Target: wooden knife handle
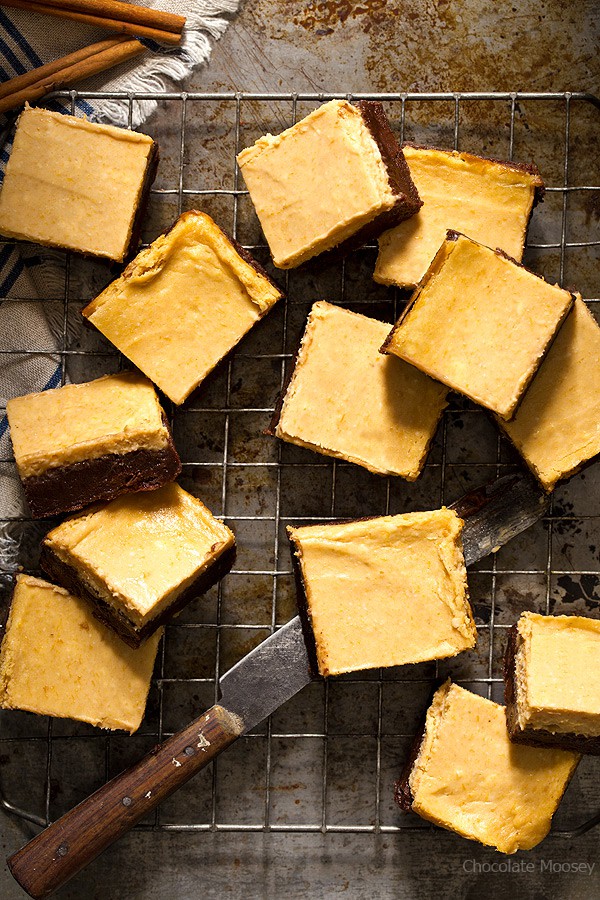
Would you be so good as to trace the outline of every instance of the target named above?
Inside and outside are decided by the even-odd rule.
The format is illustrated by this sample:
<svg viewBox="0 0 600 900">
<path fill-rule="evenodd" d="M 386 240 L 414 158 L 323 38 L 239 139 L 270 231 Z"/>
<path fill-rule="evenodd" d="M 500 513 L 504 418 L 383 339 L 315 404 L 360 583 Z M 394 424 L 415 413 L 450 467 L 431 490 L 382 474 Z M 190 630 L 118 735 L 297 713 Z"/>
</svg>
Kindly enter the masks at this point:
<svg viewBox="0 0 600 900">
<path fill-rule="evenodd" d="M 242 722 L 222 707 L 215 705 L 187 727 L 150 751 L 140 762 L 121 773 L 47 828 L 8 859 L 9 870 L 22 888 L 33 898 L 46 898 L 59 888 L 203 768 L 243 732 Z"/>
</svg>

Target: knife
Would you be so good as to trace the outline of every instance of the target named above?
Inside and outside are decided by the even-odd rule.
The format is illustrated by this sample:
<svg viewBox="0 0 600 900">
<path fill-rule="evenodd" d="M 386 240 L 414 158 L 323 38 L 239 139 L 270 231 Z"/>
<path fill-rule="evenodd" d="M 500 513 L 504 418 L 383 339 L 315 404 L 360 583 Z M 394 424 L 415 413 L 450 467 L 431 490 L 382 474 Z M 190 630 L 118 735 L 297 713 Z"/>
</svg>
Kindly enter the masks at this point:
<svg viewBox="0 0 600 900">
<path fill-rule="evenodd" d="M 266 718 L 315 678 L 299 617 L 295 617 L 243 658 L 219 679 L 221 700 L 187 727 L 157 746 L 138 763 L 117 776 L 47 828 L 7 860 L 12 876 L 33 899 L 48 897 L 209 763 L 223 750 Z M 466 565 L 470 565 L 497 549 L 541 518 L 548 507 L 549 498 L 529 476 L 517 475 L 504 477 L 463 497 L 453 507 L 465 522 L 462 537 Z"/>
</svg>

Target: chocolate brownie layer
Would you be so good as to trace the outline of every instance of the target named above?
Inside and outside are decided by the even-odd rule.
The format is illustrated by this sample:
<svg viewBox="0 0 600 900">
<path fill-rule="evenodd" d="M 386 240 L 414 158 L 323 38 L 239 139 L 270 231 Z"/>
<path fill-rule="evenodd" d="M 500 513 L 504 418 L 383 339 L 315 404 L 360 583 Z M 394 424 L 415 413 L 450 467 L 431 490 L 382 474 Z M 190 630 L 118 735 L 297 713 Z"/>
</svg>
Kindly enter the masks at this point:
<svg viewBox="0 0 600 900">
<path fill-rule="evenodd" d="M 413 799 L 410 787 L 409 780 L 413 767 L 419 753 L 425 732 L 426 718 L 426 713 L 421 725 L 411 744 L 408 756 L 403 767 L 399 778 L 394 785 L 394 800 L 403 811 L 410 811 L 412 807 Z"/>
<path fill-rule="evenodd" d="M 55 582 L 67 588 L 71 593 L 89 600 L 93 605 L 94 616 L 114 631 L 131 647 L 137 647 L 159 627 L 167 622 L 180 611 L 193 599 L 205 593 L 216 583 L 225 576 L 234 563 L 236 552 L 235 544 L 227 550 L 178 596 L 176 600 L 156 617 L 138 629 L 121 612 L 116 610 L 102 598 L 96 595 L 84 581 L 80 579 L 77 571 L 64 563 L 49 549 L 43 545 L 40 557 L 40 566 Z"/>
<path fill-rule="evenodd" d="M 409 169 L 401 149 L 392 131 L 381 103 L 377 101 L 360 101 L 356 104 L 372 137 L 376 143 L 387 171 L 390 187 L 398 198 L 393 208 L 382 213 L 349 238 L 323 256 L 333 258 L 358 248 L 418 212 L 422 205 L 420 198 L 411 178 Z"/>
<path fill-rule="evenodd" d="M 296 589 L 296 596 L 297 606 L 302 627 L 303 635 L 305 641 L 311 673 L 315 676 L 319 674 L 316 646 L 308 605 L 305 585 L 301 567 L 297 554 L 300 550 L 300 545 L 289 535 L 287 536 L 290 542 L 292 563 Z"/>
<path fill-rule="evenodd" d="M 510 628 L 504 660 L 504 673 L 505 685 L 504 696 L 509 736 L 512 742 L 533 746 L 546 747 L 551 746 L 591 755 L 600 755 L 600 736 L 588 736 L 571 733 L 553 733 L 545 730 L 528 727 L 523 729 L 519 724 L 516 697 L 516 659 L 518 635 L 518 625 L 516 624 Z"/>
<path fill-rule="evenodd" d="M 388 180 L 394 194 L 398 196 L 398 204 L 402 205 L 403 212 L 402 219 L 412 215 L 423 205 L 410 175 L 410 171 L 400 146 L 390 127 L 389 122 L 382 105 L 379 101 L 359 101 L 357 105 L 362 117 L 378 147 L 388 174 Z"/>
<path fill-rule="evenodd" d="M 280 420 L 284 402 L 291 381 L 298 362 L 302 345 L 302 337 L 301 337 L 285 378 L 283 386 L 276 398 L 272 415 L 269 424 L 263 431 L 263 435 L 274 437 L 276 436 L 276 430 Z"/>
<path fill-rule="evenodd" d="M 94 502 L 111 500 L 123 493 L 154 490 L 175 479 L 181 470 L 181 463 L 170 434 L 169 444 L 162 450 L 152 450 L 141 448 L 125 454 L 112 454 L 93 459 L 84 460 L 48 470 L 41 475 L 23 479 L 24 492 L 34 518 L 41 518 L 80 509 Z"/>
</svg>

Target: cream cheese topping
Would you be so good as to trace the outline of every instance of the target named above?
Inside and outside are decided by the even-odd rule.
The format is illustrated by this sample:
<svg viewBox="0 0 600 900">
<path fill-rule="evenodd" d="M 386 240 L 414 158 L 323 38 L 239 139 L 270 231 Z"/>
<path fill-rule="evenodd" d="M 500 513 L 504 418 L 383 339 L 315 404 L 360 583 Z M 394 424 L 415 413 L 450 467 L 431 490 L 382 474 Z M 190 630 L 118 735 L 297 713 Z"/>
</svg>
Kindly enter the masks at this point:
<svg viewBox="0 0 600 900">
<path fill-rule="evenodd" d="M 409 784 L 413 798 L 412 809 L 424 818 L 436 824 L 506 853 L 513 853 L 520 849 L 531 849 L 544 839 L 550 829 L 552 817 L 580 758 L 578 754 L 563 750 L 510 744 L 503 707 L 447 681 L 436 693 L 427 714 L 424 736 L 409 778 Z"/>
<path fill-rule="evenodd" d="M 393 208 L 397 199 L 390 185 L 386 167 L 377 144 L 357 108 L 345 100 L 332 100 L 315 110 L 300 122 L 276 136 L 267 134 L 238 155 L 238 162 L 276 265 L 285 269 L 294 267 L 316 255 L 337 246 L 381 213 Z"/>
<path fill-rule="evenodd" d="M 106 729 L 123 729 L 132 733 L 139 727 L 143 716 L 161 630 L 152 635 L 140 648 L 133 649 L 94 617 L 88 603 L 43 580 L 23 575 L 18 575 L 5 634 L 0 651 L 0 707 L 8 709 L 20 709 L 40 714 L 75 719 Z"/>
<path fill-rule="evenodd" d="M 83 314 L 177 404 L 181 404 L 220 361 L 282 296 L 281 291 L 240 256 L 228 239 L 208 215 L 193 210 L 183 214 L 172 229 L 158 238 L 131 263 L 122 275 L 84 309 Z"/>
<path fill-rule="evenodd" d="M 572 733 L 588 736 L 600 736 L 600 621 L 578 616 L 544 616 L 526 611 L 519 620 L 517 646 L 515 658 L 515 674 L 518 721 L 521 728 L 541 729 L 559 734 Z"/>
<path fill-rule="evenodd" d="M 63 562 L 73 568 L 95 594 L 125 615 L 138 627 L 153 619 L 174 602 L 181 593 L 227 549 L 234 544 L 234 535 L 197 499 L 173 482 L 153 492 L 127 495 L 68 519 L 47 535 L 43 543 Z"/>
<path fill-rule="evenodd" d="M 381 235 L 374 279 L 383 284 L 413 287 L 423 278 L 448 229 L 461 232 L 491 248 L 500 248 L 519 262 L 522 257 L 528 223 L 536 191 L 544 185 L 539 175 L 511 165 L 462 152 L 405 146 L 403 151 L 412 179 L 424 204 L 416 215 Z"/>
<path fill-rule="evenodd" d="M 551 490 L 559 480 L 573 473 L 585 462 L 600 452 L 600 328 L 582 298 L 577 295 L 573 308 L 565 320 L 512 420 L 500 423 L 529 466 L 547 490 Z"/>
<path fill-rule="evenodd" d="M 356 463 L 377 474 L 402 476 L 413 481 L 420 473 L 446 400 L 447 389 L 404 361 L 379 354 L 379 348 L 389 332 L 389 325 L 319 300 L 312 306 L 294 373 L 285 396 L 275 434 L 283 440 Z"/>
<path fill-rule="evenodd" d="M 444 509 L 430 512 L 388 516 L 346 523 L 288 528 L 301 571 L 309 614 L 315 639 L 319 669 L 321 675 L 334 675 L 364 669 L 418 662 L 452 656 L 475 645 L 476 631 L 468 601 L 465 566 L 460 538 L 463 523 L 452 510 Z"/>
<path fill-rule="evenodd" d="M 0 234 L 122 261 L 129 245 L 134 220 L 141 197 L 149 157 L 153 148 L 153 140 L 147 135 L 41 109 L 26 107 L 20 117 L 0 196 Z"/>
<path fill-rule="evenodd" d="M 506 419 L 511 417 L 560 325 L 573 303 L 573 296 L 556 285 L 551 284 L 492 250 L 459 234 L 455 240 L 448 239 L 440 249 L 427 275 L 415 293 L 404 316 L 398 322 L 385 347 L 386 351 L 396 354 L 436 379 Z"/>
<path fill-rule="evenodd" d="M 51 469 L 111 454 L 123 454 L 140 449 L 159 450 L 169 445 L 169 433 L 162 417 L 162 411 L 154 387 L 147 379 L 135 372 L 124 372 L 102 377 L 91 382 L 66 385 L 60 388 L 22 396 L 7 401 L 7 414 L 17 467 L 22 478 L 38 476 Z"/>
</svg>

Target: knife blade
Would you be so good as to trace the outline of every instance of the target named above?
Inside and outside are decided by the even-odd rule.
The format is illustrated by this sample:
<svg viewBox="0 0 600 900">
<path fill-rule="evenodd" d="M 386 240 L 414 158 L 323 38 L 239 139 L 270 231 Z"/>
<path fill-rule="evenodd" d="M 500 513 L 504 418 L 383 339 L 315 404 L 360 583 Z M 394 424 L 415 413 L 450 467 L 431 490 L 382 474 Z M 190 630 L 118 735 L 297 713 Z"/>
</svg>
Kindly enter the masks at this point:
<svg viewBox="0 0 600 900">
<path fill-rule="evenodd" d="M 185 728 L 154 749 L 138 763 L 113 779 L 38 835 L 8 860 L 11 873 L 28 894 L 35 898 L 48 897 L 204 767 L 237 738 L 251 730 L 318 676 L 312 671 L 299 617 L 295 617 L 249 653 L 220 678 L 221 701 Z M 550 500 L 530 476 L 516 475 L 504 477 L 463 497 L 453 507 L 465 522 L 462 538 L 466 564 L 470 565 L 497 549 L 542 517 Z"/>
</svg>

